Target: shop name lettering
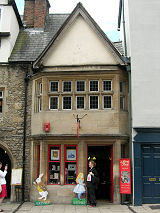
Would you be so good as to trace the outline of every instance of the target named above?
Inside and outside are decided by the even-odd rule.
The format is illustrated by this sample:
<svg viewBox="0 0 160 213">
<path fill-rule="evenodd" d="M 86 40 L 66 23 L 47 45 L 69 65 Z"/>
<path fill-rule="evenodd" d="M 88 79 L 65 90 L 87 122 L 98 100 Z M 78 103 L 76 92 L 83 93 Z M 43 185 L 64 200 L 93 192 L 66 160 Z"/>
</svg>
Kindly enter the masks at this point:
<svg viewBox="0 0 160 213">
<path fill-rule="evenodd" d="M 129 160 L 124 160 L 120 162 L 122 166 L 126 166 L 125 167 L 129 166 Z"/>
</svg>

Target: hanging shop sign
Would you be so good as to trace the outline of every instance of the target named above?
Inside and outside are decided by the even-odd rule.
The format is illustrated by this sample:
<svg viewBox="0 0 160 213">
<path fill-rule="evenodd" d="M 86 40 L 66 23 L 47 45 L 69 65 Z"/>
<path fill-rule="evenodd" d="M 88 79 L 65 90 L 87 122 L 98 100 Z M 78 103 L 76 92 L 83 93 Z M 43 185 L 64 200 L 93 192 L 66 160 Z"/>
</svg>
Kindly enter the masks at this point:
<svg viewBox="0 0 160 213">
<path fill-rule="evenodd" d="M 120 176 L 120 193 L 123 194 L 131 194 L 131 165 L 129 157 L 128 159 L 126 158 L 121 159 L 119 160 Z"/>
</svg>

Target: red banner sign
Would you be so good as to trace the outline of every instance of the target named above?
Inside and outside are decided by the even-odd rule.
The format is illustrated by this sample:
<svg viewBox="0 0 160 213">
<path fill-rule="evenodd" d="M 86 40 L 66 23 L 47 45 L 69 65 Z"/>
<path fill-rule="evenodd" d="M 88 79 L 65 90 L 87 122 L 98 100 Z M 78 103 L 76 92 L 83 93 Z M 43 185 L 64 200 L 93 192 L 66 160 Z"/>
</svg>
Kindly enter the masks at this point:
<svg viewBox="0 0 160 213">
<path fill-rule="evenodd" d="M 130 159 L 124 158 L 125 159 L 121 159 L 119 160 L 120 176 L 120 193 L 123 194 L 131 194 L 131 168 Z"/>
<path fill-rule="evenodd" d="M 79 120 L 77 123 L 77 139 L 79 139 Z"/>
</svg>

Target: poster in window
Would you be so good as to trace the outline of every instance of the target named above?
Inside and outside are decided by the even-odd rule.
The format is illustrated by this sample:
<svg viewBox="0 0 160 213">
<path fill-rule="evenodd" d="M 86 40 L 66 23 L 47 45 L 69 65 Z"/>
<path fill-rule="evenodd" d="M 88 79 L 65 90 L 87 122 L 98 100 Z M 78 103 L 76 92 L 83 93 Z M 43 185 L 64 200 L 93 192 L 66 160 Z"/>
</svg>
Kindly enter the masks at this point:
<svg viewBox="0 0 160 213">
<path fill-rule="evenodd" d="M 51 152 L 51 160 L 59 160 L 59 150 L 55 149 L 52 149 Z"/>
<path fill-rule="evenodd" d="M 76 159 L 76 149 L 68 149 L 67 152 L 67 160 L 70 161 L 75 161 Z"/>
</svg>

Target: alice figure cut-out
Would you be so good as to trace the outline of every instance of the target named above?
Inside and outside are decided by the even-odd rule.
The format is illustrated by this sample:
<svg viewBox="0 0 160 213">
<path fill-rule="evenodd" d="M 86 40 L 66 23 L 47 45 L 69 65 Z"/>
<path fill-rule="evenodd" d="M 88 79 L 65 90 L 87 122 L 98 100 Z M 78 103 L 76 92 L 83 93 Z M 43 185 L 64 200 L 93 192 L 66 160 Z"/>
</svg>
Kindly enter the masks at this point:
<svg viewBox="0 0 160 213">
<path fill-rule="evenodd" d="M 78 194 L 78 199 L 81 200 L 81 195 L 85 193 L 86 191 L 84 185 L 84 177 L 83 173 L 79 173 L 79 174 L 76 179 L 76 181 L 77 185 L 75 187 L 73 191 L 74 193 Z"/>
</svg>

